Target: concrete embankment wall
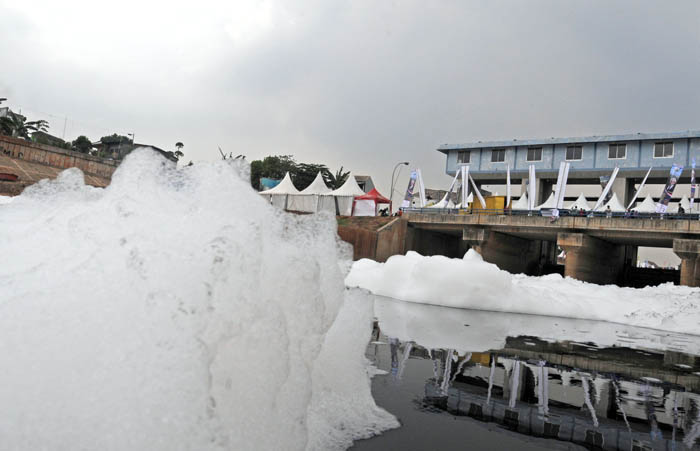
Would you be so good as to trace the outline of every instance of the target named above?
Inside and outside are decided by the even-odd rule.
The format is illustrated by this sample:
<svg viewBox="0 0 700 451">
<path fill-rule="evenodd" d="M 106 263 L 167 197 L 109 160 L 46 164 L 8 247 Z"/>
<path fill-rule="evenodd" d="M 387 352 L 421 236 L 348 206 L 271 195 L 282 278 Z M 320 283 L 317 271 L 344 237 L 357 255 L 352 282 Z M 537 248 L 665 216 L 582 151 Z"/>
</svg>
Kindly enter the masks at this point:
<svg viewBox="0 0 700 451">
<path fill-rule="evenodd" d="M 0 181 L 0 195 L 19 195 L 25 187 L 33 184 L 43 179 L 55 179 L 61 171 L 73 167 L 79 168 L 83 172 L 86 183 L 93 186 L 104 187 L 110 183 L 111 177 L 119 162 L 106 160 L 76 152 L 0 135 L 0 172 L 9 173 L 18 176 L 18 181 Z"/>
<path fill-rule="evenodd" d="M 353 259 L 369 258 L 377 261 L 384 262 L 392 255 L 405 253 L 404 246 L 406 231 L 406 221 L 399 217 L 338 217 L 338 234 L 342 240 L 353 245 Z"/>
<path fill-rule="evenodd" d="M 4 136 L 0 136 L 0 154 L 14 159 L 21 160 L 32 163 L 37 163 L 57 168 L 64 169 L 74 167 L 81 169 L 84 173 L 109 179 L 117 166 L 117 162 L 104 160 L 99 158 L 84 154 L 47 145 L 39 144 L 20 139 Z"/>
</svg>

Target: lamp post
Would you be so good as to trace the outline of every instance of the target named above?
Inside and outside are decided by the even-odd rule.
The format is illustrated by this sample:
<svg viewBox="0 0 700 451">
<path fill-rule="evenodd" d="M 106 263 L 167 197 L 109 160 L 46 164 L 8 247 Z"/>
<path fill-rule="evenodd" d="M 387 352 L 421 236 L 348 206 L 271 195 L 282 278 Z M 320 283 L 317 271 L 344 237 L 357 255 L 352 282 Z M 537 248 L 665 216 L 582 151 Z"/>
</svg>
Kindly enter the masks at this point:
<svg viewBox="0 0 700 451">
<path fill-rule="evenodd" d="M 397 167 L 398 168 L 402 165 L 409 165 L 409 162 L 400 162 L 395 165 L 395 166 L 392 172 L 391 184 L 390 197 L 390 201 L 394 200 L 393 199 L 394 189 L 394 178 Z M 391 202 L 390 203 L 390 211 L 393 212 L 393 206 Z"/>
</svg>

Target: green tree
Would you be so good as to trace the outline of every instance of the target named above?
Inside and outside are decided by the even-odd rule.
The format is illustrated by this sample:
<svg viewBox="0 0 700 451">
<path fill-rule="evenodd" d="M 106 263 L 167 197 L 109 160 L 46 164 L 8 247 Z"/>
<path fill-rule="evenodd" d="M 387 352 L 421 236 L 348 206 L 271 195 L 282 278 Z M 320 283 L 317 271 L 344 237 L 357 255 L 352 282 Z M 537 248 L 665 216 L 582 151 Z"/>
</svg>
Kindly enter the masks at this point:
<svg viewBox="0 0 700 451">
<path fill-rule="evenodd" d="M 182 157 L 184 156 L 184 154 L 181 150 L 184 146 L 185 145 L 181 142 L 177 142 L 175 145 L 177 149 L 174 153 L 175 158 L 178 160 Z"/>
<path fill-rule="evenodd" d="M 320 171 L 325 179 L 329 173 L 328 168 L 322 164 L 317 164 L 299 163 L 292 174 L 292 179 L 295 185 L 298 189 L 302 190 L 309 186 Z"/>
<path fill-rule="evenodd" d="M 86 136 L 82 135 L 72 142 L 72 149 L 81 153 L 89 154 L 93 147 L 91 141 Z"/>
<path fill-rule="evenodd" d="M 282 179 L 287 171 L 292 175 L 296 174 L 297 164 L 291 155 L 279 155 L 277 156 L 270 156 L 266 157 L 262 160 L 255 160 L 251 162 L 251 184 L 255 189 L 260 190 L 260 178 L 265 177 L 275 179 Z"/>
<path fill-rule="evenodd" d="M 0 118 L 0 133 L 13 137 L 30 140 L 30 134 L 37 131 L 47 132 L 49 128 L 49 123 L 45 120 L 27 121 L 25 116 L 10 111 L 6 116 Z"/>
<path fill-rule="evenodd" d="M 250 166 L 251 180 L 251 184 L 255 189 L 260 190 L 260 179 L 264 177 L 278 180 L 283 178 L 285 173 L 289 172 L 293 182 L 297 189 L 303 190 L 311 184 L 319 172 L 321 173 L 325 183 L 332 189 L 336 189 L 344 183 L 350 172 L 343 172 L 343 167 L 333 175 L 324 164 L 304 163 L 297 163 L 291 155 L 277 155 L 275 156 L 268 156 L 261 160 L 253 160 Z"/>
<path fill-rule="evenodd" d="M 100 139 L 100 142 L 107 145 L 114 144 L 133 144 L 133 140 L 126 136 L 119 135 L 115 133 L 114 135 L 105 136 Z"/>
<path fill-rule="evenodd" d="M 342 166 L 336 171 L 335 175 L 329 171 L 327 174 L 327 177 L 324 177 L 327 185 L 334 190 L 340 188 L 347 180 L 350 174 L 350 171 L 343 172 L 343 168 Z"/>
</svg>

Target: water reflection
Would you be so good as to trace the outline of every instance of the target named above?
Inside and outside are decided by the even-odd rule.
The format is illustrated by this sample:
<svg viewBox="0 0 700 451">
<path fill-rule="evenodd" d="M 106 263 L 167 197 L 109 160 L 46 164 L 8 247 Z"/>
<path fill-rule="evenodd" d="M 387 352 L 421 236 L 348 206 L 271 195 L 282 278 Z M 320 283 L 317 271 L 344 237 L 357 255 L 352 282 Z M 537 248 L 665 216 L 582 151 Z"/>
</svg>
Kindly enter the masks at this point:
<svg viewBox="0 0 700 451">
<path fill-rule="evenodd" d="M 417 393 L 418 407 L 500 425 L 502 430 L 574 443 L 590 449 L 621 450 L 675 450 L 698 449 L 697 440 L 700 436 L 700 361 L 696 363 L 700 341 L 697 337 L 613 324 L 565 319 L 449 309 L 377 298 L 375 305 L 375 343 L 368 348 L 368 355 L 380 367 L 387 366 L 392 383 L 401 384 L 405 376 L 415 370 L 424 380 L 422 393 Z M 432 371 L 422 370 L 426 365 L 411 365 L 420 361 L 430 361 Z M 387 349 L 378 343 L 388 343 L 389 361 L 385 362 L 381 356 Z"/>
</svg>

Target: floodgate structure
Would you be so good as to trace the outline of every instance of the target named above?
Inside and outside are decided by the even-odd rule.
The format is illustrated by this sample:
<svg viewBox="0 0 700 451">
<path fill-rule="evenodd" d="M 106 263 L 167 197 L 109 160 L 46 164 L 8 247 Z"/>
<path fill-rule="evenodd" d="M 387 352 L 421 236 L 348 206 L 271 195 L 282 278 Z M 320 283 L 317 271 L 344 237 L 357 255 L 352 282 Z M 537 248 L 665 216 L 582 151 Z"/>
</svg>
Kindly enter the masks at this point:
<svg viewBox="0 0 700 451">
<path fill-rule="evenodd" d="M 485 260 L 511 272 L 538 275 L 555 272 L 584 281 L 605 284 L 613 283 L 624 286 L 645 286 L 670 281 L 689 286 L 700 286 L 700 222 L 697 214 L 678 216 L 645 215 L 633 217 L 599 215 L 563 216 L 554 222 L 539 215 L 516 215 L 501 211 L 442 210 L 426 208 L 406 210 L 402 217 L 403 227 L 398 223 L 380 228 L 376 254 L 363 255 L 382 261 L 392 254 L 413 250 L 425 255 L 461 256 L 470 248 L 475 248 Z M 549 197 L 556 183 L 560 162 L 570 162 L 569 185 L 601 185 L 601 177 L 609 176 L 616 166 L 620 170 L 610 189 L 627 206 L 651 166 L 647 184 L 666 184 L 673 164 L 686 167 L 677 183 L 690 184 L 690 164 L 694 159 L 700 162 L 700 131 L 689 132 L 600 136 L 579 138 L 555 138 L 540 140 L 483 142 L 441 145 L 437 150 L 445 155 L 446 174 L 454 176 L 461 165 L 469 165 L 469 173 L 477 185 L 505 185 L 508 167 L 512 184 L 525 186 L 530 164 L 536 167 L 537 205 Z M 681 271 L 636 268 L 639 246 L 669 248 L 681 259 Z M 565 265 L 557 265 L 558 248 L 565 251 Z"/>
<path fill-rule="evenodd" d="M 700 287 L 700 223 L 695 218 L 668 220 L 653 218 L 564 217 L 553 224 L 541 217 L 487 216 L 446 216 L 430 217 L 420 214 L 410 214 L 408 221 L 420 233 L 441 233 L 458 237 L 478 249 L 486 259 L 509 271 L 534 273 L 542 261 L 555 264 L 554 243 L 566 252 L 565 275 L 596 283 L 625 283 L 636 263 L 638 246 L 671 247 L 681 260 L 680 284 Z M 512 183 L 524 185 L 530 164 L 536 168 L 537 205 L 547 198 L 556 182 L 560 162 L 570 163 L 569 183 L 579 185 L 592 184 L 597 185 L 617 167 L 619 172 L 610 190 L 627 206 L 635 193 L 635 185 L 640 184 L 650 168 L 648 184 L 665 184 L 673 164 L 687 168 L 677 183 L 690 184 L 691 162 L 700 160 L 700 130 L 683 132 L 597 136 L 577 138 L 555 138 L 523 141 L 515 140 L 440 145 L 437 150 L 445 155 L 447 175 L 455 175 L 459 164 L 469 164 L 472 177 L 480 184 L 506 184 L 506 167 L 510 168 Z"/>
</svg>

